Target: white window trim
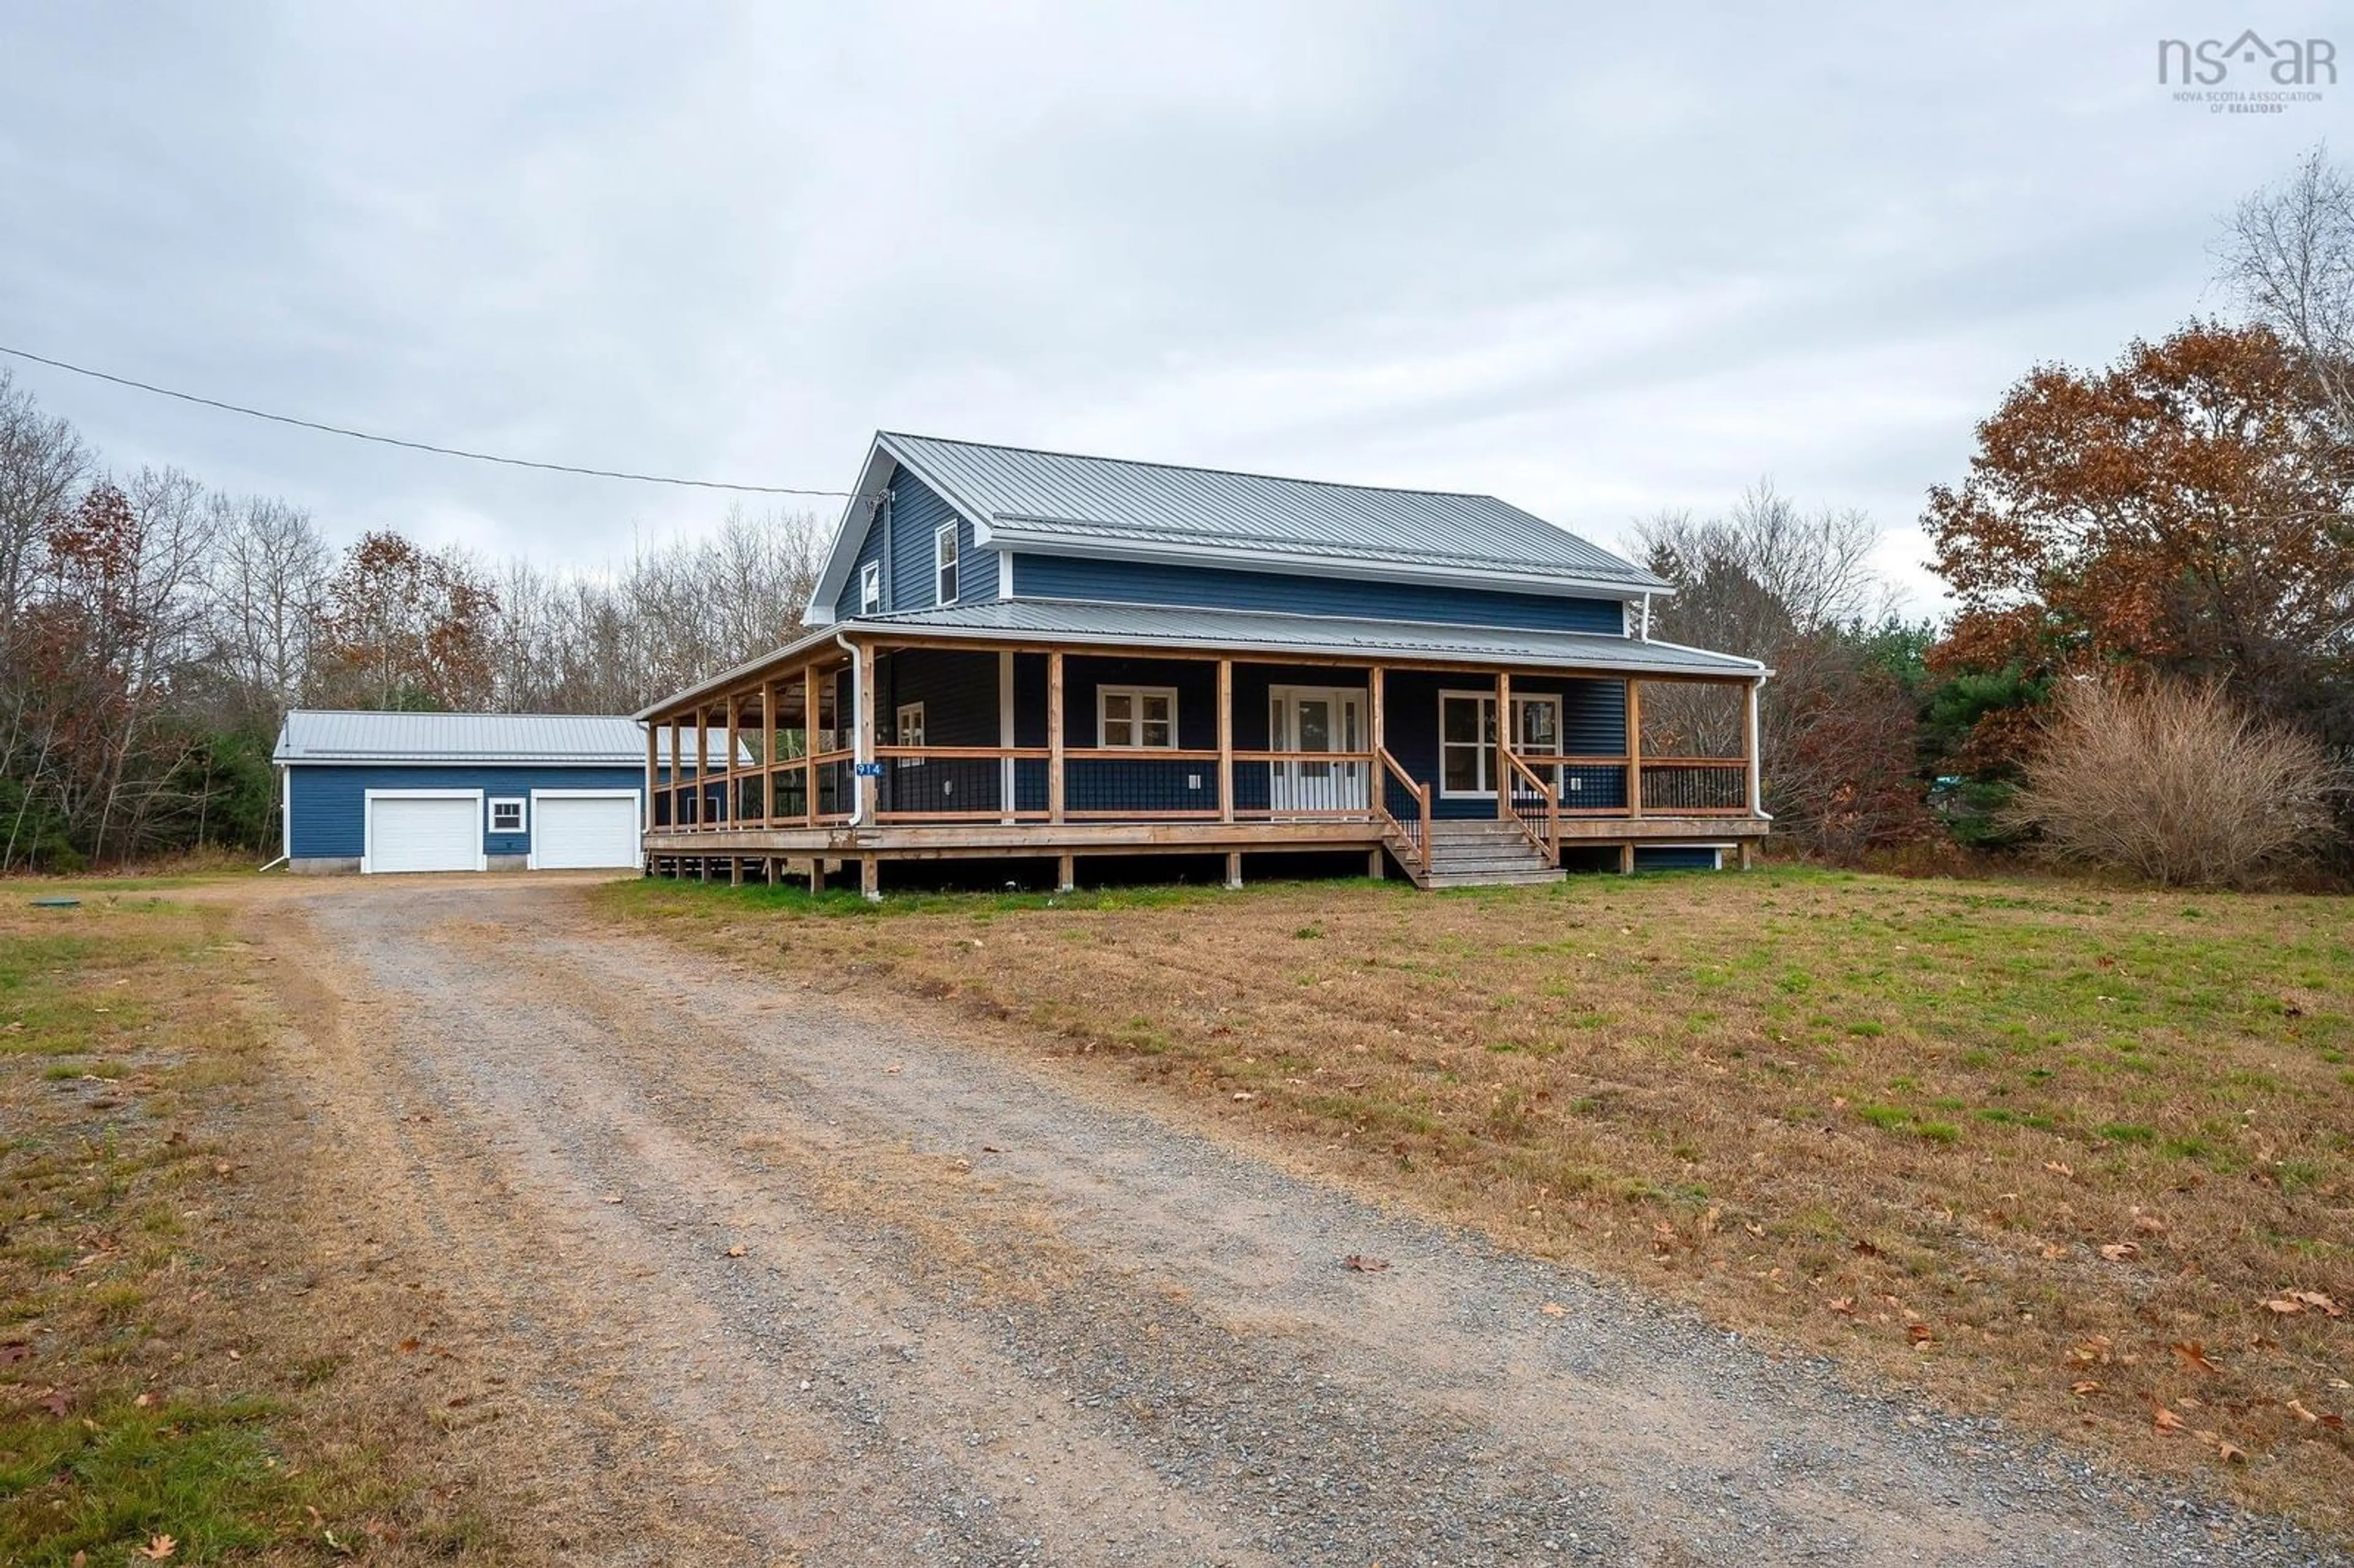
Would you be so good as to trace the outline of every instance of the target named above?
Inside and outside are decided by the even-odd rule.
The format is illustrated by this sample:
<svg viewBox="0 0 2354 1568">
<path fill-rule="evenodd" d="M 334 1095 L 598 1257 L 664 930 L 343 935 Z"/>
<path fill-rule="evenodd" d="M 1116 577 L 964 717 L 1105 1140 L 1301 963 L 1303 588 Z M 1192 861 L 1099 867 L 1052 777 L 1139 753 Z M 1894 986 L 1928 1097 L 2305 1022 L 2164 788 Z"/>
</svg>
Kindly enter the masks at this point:
<svg viewBox="0 0 2354 1568">
<path fill-rule="evenodd" d="M 642 789 L 534 789 L 529 795 L 534 819 L 537 816 L 537 802 L 548 799 L 630 799 L 634 804 L 635 818 L 641 824 L 641 844 L 646 820 Z M 538 870 L 538 838 L 535 834 L 526 851 L 526 870 Z"/>
<path fill-rule="evenodd" d="M 911 745 L 921 747 L 928 744 L 928 723 L 926 703 L 920 701 L 900 705 L 895 709 L 894 745 L 904 747 Z M 896 758 L 902 766 L 921 766 L 924 758 Z M 914 717 L 917 737 L 911 742 L 907 737 L 910 715 Z"/>
<path fill-rule="evenodd" d="M 527 832 L 530 816 L 525 797 L 501 796 L 490 798 L 486 803 L 486 832 L 516 834 Z M 501 828 L 497 826 L 497 815 L 501 807 L 514 807 L 517 816 L 517 825 L 512 828 Z"/>
<path fill-rule="evenodd" d="M 1177 688 L 1169 686 L 1114 685 L 1097 687 L 1097 748 L 1119 751 L 1151 751 L 1181 749 Z M 1135 715 L 1130 721 L 1137 741 L 1123 745 L 1113 745 L 1106 740 L 1108 699 L 1116 695 L 1129 695 L 1136 705 Z M 1142 741 L 1143 727 L 1142 703 L 1148 697 L 1165 697 L 1168 703 L 1170 740 L 1166 747 L 1149 746 Z"/>
<path fill-rule="evenodd" d="M 373 834 L 373 803 L 379 799 L 422 799 L 460 800 L 472 801 L 475 809 L 475 821 L 479 823 L 485 821 L 484 790 L 479 789 L 366 789 L 363 795 L 363 853 L 360 868 L 363 874 L 374 874 Z M 482 835 L 478 832 L 474 871 L 487 871 L 487 856 Z"/>
<path fill-rule="evenodd" d="M 1438 694 L 1438 795 L 1441 799 L 1493 800 L 1497 794 L 1491 778 L 1487 788 L 1465 790 L 1446 788 L 1446 756 L 1450 744 L 1446 739 L 1444 706 L 1451 699 L 1484 704 L 1492 713 L 1496 693 L 1491 690 L 1442 690 Z M 1511 700 L 1513 718 L 1528 705 L 1542 705 L 1553 709 L 1556 752 L 1549 754 L 1528 754 L 1560 756 L 1565 711 L 1563 695 L 1553 693 L 1515 694 Z M 1495 765 L 1493 742 L 1483 739 L 1479 748 L 1479 776 L 1486 779 Z M 1505 733 L 1517 748 L 1519 731 L 1516 724 Z"/>
<path fill-rule="evenodd" d="M 881 566 L 879 562 L 869 561 L 861 566 L 859 575 L 859 613 L 863 615 L 878 612 L 882 607 Z"/>
<path fill-rule="evenodd" d="M 958 525 L 952 521 L 936 528 L 934 538 L 936 604 L 945 606 L 954 603 L 957 597 L 956 576 L 959 570 Z"/>
</svg>

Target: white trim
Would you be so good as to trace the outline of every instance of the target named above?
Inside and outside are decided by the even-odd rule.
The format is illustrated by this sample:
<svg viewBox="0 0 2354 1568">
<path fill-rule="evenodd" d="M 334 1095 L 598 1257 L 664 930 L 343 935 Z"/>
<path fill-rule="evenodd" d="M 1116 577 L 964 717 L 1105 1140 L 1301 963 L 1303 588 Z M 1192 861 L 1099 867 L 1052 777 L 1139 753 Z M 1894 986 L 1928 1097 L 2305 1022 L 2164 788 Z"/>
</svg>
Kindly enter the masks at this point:
<svg viewBox="0 0 2354 1568">
<path fill-rule="evenodd" d="M 433 799 L 471 800 L 474 806 L 474 818 L 477 827 L 474 872 L 487 871 L 487 856 L 481 830 L 485 818 L 485 790 L 478 789 L 364 789 L 363 817 L 363 853 L 360 869 L 363 874 L 374 874 L 373 807 L 378 799 Z"/>
<path fill-rule="evenodd" d="M 281 783 L 281 859 L 292 861 L 292 803 L 293 766 L 290 763 L 280 763 L 279 768 Z"/>
<path fill-rule="evenodd" d="M 1013 558 L 1011 552 L 1001 550 L 995 553 L 998 565 L 998 598 L 1002 600 L 1014 599 L 1013 572 Z"/>
<path fill-rule="evenodd" d="M 960 593 L 960 557 L 958 543 L 959 523 L 952 519 L 934 529 L 934 581 L 936 607 L 945 608 L 956 602 Z M 942 594 L 943 577 L 949 579 L 948 592 Z"/>
<path fill-rule="evenodd" d="M 529 834 L 531 817 L 528 796 L 500 795 L 488 797 L 485 803 L 486 816 L 484 830 L 486 833 Z M 512 805 L 517 809 L 518 823 L 514 828 L 502 829 L 496 826 L 497 810 L 504 805 Z"/>
<path fill-rule="evenodd" d="M 1115 683 L 1097 685 L 1097 749 L 1103 750 L 1146 752 L 1180 749 L 1177 687 L 1171 686 Z M 1131 744 L 1115 745 L 1105 741 L 1107 699 L 1116 694 L 1134 698 L 1138 707 L 1129 721 L 1137 739 Z M 1166 747 L 1150 746 L 1142 740 L 1146 720 L 1141 708 L 1144 700 L 1153 697 L 1167 698 L 1170 741 Z"/>
<path fill-rule="evenodd" d="M 646 820 L 642 789 L 534 789 L 529 793 L 532 821 L 536 821 L 538 817 L 537 803 L 544 799 L 628 799 L 633 801 L 633 820 L 642 822 Z M 526 850 L 526 870 L 538 870 L 538 835 L 534 832 Z"/>
<path fill-rule="evenodd" d="M 1453 790 L 1446 788 L 1446 759 L 1450 743 L 1458 749 L 1467 743 L 1446 740 L 1444 705 L 1449 698 L 1474 701 L 1494 707 L 1496 691 L 1443 687 L 1437 694 L 1439 701 L 1437 740 L 1438 750 L 1437 791 L 1439 798 L 1452 800 L 1493 800 L 1496 797 L 1495 780 L 1491 779 L 1488 788 L 1468 790 Z M 1520 731 L 1514 721 L 1524 707 L 1541 705 L 1553 709 L 1555 752 L 1527 754 L 1535 757 L 1560 757 L 1566 706 L 1563 694 L 1553 692 L 1515 692 L 1511 696 L 1511 712 L 1498 721 L 1500 732 L 1518 747 Z M 1479 775 L 1485 779 L 1492 770 L 1494 741 L 1483 736 L 1479 746 Z"/>
</svg>

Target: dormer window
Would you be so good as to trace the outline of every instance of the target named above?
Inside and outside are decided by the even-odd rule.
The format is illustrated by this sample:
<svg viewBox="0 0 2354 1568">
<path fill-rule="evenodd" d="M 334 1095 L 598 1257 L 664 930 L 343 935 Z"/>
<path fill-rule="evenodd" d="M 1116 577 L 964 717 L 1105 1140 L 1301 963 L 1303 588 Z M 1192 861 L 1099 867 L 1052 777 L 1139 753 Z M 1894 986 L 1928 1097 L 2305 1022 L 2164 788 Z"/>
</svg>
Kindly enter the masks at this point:
<svg viewBox="0 0 2354 1568">
<path fill-rule="evenodd" d="M 936 603 L 945 606 L 953 603 L 957 598 L 958 532 L 955 523 L 941 524 L 935 534 Z"/>
<path fill-rule="evenodd" d="M 869 562 L 863 565 L 860 570 L 859 607 L 861 615 L 873 614 L 880 611 L 882 601 L 880 562 Z"/>
</svg>

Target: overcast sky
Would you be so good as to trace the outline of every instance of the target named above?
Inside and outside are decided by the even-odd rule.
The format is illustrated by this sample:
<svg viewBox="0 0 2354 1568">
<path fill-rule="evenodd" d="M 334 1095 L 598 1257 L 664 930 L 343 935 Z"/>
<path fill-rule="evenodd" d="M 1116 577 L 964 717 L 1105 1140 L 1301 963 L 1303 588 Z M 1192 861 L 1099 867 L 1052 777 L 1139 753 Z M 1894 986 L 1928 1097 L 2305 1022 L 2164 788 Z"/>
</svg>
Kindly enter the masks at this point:
<svg viewBox="0 0 2354 1568">
<path fill-rule="evenodd" d="M 1917 520 L 1925 486 L 1961 476 L 1975 423 L 2034 361 L 2093 362 L 2222 302 L 2207 288 L 2217 218 L 2326 135 L 2354 152 L 2354 13 L 2317 4 L 1914 5 L 1650 6 L 1174 4 L 118 5 L 13 2 L 0 16 L 0 343 L 314 419 L 551 461 L 778 484 L 846 488 L 875 428 L 1341 480 L 1490 492 L 1602 541 L 1656 508 L 1719 509 L 1761 474 L 1807 503 L 1863 506 L 1887 531 L 1882 557 L 1932 609 Z M 224 487 L 288 495 L 340 543 L 369 526 L 588 567 L 719 515 L 714 495 L 489 469 L 249 422 L 15 363 L 16 376 L 124 467 L 173 462 Z M 2158 85 L 2157 40 L 2232 36 L 2337 38 L 2349 81 L 2279 116 L 2216 115 Z"/>
</svg>

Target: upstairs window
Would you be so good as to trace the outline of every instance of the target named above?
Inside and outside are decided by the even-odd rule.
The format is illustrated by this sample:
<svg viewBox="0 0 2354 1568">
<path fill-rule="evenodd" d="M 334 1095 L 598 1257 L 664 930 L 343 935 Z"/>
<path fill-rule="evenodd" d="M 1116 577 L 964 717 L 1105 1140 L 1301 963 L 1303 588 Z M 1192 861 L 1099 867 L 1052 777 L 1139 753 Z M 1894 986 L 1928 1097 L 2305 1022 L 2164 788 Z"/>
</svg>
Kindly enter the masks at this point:
<svg viewBox="0 0 2354 1568">
<path fill-rule="evenodd" d="M 861 614 L 872 614 L 879 611 L 882 604 L 881 570 L 879 562 L 868 562 L 862 566 L 860 572 L 859 606 Z"/>
<path fill-rule="evenodd" d="M 1174 688 L 1106 686 L 1098 689 L 1098 746 L 1107 748 L 1146 749 L 1174 749 L 1177 746 L 1175 719 L 1176 694 Z"/>
<path fill-rule="evenodd" d="M 948 606 L 956 600 L 958 589 L 958 535 L 956 525 L 952 523 L 938 527 L 935 535 L 936 581 L 936 603 Z"/>
</svg>

